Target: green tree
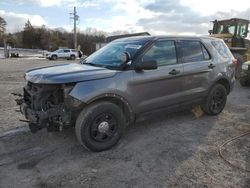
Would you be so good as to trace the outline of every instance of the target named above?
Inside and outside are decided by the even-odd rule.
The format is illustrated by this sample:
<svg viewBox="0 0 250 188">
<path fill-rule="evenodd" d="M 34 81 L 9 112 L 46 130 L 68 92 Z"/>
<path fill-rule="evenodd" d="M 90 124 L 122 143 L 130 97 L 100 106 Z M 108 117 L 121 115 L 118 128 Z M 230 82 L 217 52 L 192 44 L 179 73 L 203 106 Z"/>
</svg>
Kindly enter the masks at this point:
<svg viewBox="0 0 250 188">
<path fill-rule="evenodd" d="M 22 37 L 23 41 L 23 46 L 26 48 L 39 48 L 39 41 L 40 43 L 39 38 L 40 40 L 39 34 L 36 33 L 36 29 L 32 26 L 29 20 L 27 20 L 26 24 L 25 22 L 25 26 L 24 28 Z"/>
</svg>

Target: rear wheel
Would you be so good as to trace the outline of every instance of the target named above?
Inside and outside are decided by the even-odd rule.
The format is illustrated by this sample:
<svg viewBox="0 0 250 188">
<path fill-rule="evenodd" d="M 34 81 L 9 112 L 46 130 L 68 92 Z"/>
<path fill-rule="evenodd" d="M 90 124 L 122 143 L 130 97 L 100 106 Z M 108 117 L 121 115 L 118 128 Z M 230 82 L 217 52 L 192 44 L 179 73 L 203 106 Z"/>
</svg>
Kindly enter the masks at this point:
<svg viewBox="0 0 250 188">
<path fill-rule="evenodd" d="M 71 55 L 70 58 L 71 60 L 75 60 L 76 59 L 75 55 Z"/>
<path fill-rule="evenodd" d="M 240 85 L 244 87 L 244 86 L 248 86 L 248 81 L 245 79 L 244 78 L 240 78 Z"/>
<path fill-rule="evenodd" d="M 224 108 L 226 103 L 227 97 L 227 93 L 226 89 L 223 85 L 219 84 L 216 84 L 210 91 L 207 97 L 202 106 L 203 111 L 207 114 L 210 115 L 216 115 L 220 113 Z"/>
<path fill-rule="evenodd" d="M 75 130 L 77 138 L 80 143 L 88 149 L 95 151 L 101 151 L 106 150 L 114 146 L 119 140 L 121 136 L 125 126 L 125 119 L 122 110 L 116 105 L 112 103 L 108 102 L 99 102 L 91 105 L 83 109 L 83 110 L 79 115 L 76 122 Z"/>
</svg>

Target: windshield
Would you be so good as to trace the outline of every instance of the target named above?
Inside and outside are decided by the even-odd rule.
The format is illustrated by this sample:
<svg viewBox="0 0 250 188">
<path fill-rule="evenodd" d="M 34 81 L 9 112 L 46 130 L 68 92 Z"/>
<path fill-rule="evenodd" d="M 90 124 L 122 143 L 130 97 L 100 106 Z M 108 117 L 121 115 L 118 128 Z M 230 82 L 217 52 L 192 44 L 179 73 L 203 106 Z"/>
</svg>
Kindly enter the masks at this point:
<svg viewBox="0 0 250 188">
<path fill-rule="evenodd" d="M 224 24 L 220 24 L 218 27 L 218 34 L 225 34 L 229 33 L 233 35 L 235 34 L 236 25 Z"/>
<path fill-rule="evenodd" d="M 133 59 L 135 55 L 145 44 L 148 40 L 142 40 L 138 41 L 134 40 L 136 41 L 115 41 L 110 43 L 94 53 L 85 59 L 82 63 L 86 64 L 90 64 L 94 66 L 100 66 L 108 68 L 115 68 L 120 67 L 123 63 L 122 59 L 122 55 L 124 52 L 128 52 L 130 54 L 130 58 Z"/>
</svg>

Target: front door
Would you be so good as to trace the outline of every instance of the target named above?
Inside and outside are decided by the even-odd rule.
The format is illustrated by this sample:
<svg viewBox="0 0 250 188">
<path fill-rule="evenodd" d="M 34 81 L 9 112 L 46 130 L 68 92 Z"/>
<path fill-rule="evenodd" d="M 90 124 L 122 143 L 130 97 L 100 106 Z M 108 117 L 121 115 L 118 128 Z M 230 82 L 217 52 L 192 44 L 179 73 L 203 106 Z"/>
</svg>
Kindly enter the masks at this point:
<svg viewBox="0 0 250 188">
<path fill-rule="evenodd" d="M 183 68 L 182 64 L 178 64 L 177 57 L 176 46 L 174 40 L 156 40 L 152 45 L 139 59 L 146 62 L 151 60 L 155 60 L 157 62 L 158 68 L 154 70 L 150 70 L 134 71 L 134 78 L 129 85 L 129 89 L 133 91 L 130 92 L 135 94 L 134 99 L 135 109 L 137 113 L 141 113 L 156 110 L 167 107 L 170 107 L 178 104 L 181 97 L 182 80 Z"/>
</svg>

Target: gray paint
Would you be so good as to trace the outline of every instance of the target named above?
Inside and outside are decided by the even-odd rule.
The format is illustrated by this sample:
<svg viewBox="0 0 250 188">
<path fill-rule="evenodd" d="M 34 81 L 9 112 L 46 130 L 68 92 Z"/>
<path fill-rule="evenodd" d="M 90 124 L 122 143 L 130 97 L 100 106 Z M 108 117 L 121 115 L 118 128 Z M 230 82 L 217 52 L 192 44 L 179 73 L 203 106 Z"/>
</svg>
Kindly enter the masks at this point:
<svg viewBox="0 0 250 188">
<path fill-rule="evenodd" d="M 211 86 L 217 81 L 221 79 L 227 80 L 232 89 L 234 80 L 234 68 L 232 65 L 232 56 L 228 58 L 222 58 L 210 43 L 213 40 L 220 40 L 207 37 L 147 37 L 153 41 L 162 39 L 181 40 L 189 40 L 189 39 L 202 41 L 212 56 L 212 59 L 205 61 L 189 63 L 182 63 L 179 58 L 178 64 L 158 67 L 156 70 L 145 70 L 137 71 L 132 68 L 134 65 L 140 61 L 140 56 L 132 61 L 131 69 L 122 71 L 109 70 L 104 68 L 94 67 L 83 65 L 72 64 L 33 70 L 26 73 L 26 79 L 31 82 L 38 83 L 60 84 L 76 82 L 76 84 L 70 94 L 73 97 L 82 101 L 87 104 L 98 98 L 108 96 L 112 96 L 126 102 L 130 106 L 134 113 L 141 113 L 166 107 L 176 106 L 180 106 L 184 103 L 201 99 L 207 94 Z M 179 70 L 179 74 L 175 75 L 168 74 L 173 69 Z M 214 69 L 207 68 L 211 64 L 215 65 Z M 127 39 L 119 39 L 120 41 L 125 40 L 133 40 L 133 38 Z M 135 36 L 134 39 L 139 40 Z M 143 37 L 139 38 L 143 40 Z"/>
<path fill-rule="evenodd" d="M 48 67 L 29 70 L 25 75 L 25 78 L 29 81 L 33 83 L 50 84 L 61 84 L 78 82 L 92 80 L 110 77 L 114 76 L 117 72 L 118 71 L 112 70 L 111 70 L 99 67 L 95 67 L 88 65 L 78 64 L 74 63 L 72 64 L 68 64 L 53 66 Z"/>
</svg>

